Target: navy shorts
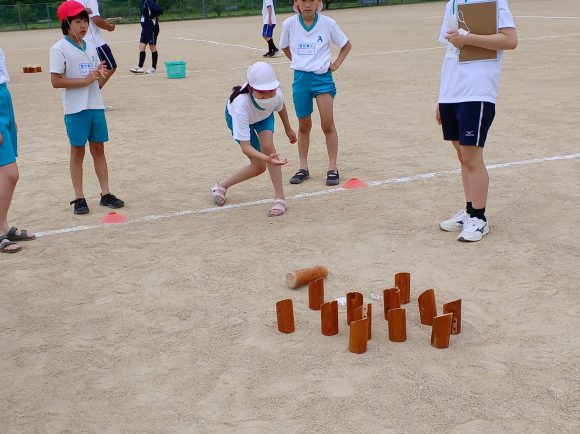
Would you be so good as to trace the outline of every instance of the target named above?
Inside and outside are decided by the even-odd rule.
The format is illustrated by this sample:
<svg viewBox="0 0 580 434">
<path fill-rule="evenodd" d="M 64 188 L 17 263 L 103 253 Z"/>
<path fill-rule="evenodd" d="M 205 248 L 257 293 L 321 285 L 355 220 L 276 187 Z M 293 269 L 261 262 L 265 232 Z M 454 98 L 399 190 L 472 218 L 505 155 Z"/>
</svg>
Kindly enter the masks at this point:
<svg viewBox="0 0 580 434">
<path fill-rule="evenodd" d="M 459 103 L 440 103 L 439 108 L 442 125 L 444 140 L 451 141 L 459 141 L 460 145 L 483 147 L 487 138 L 487 134 L 495 116 L 495 104 L 488 102 L 463 102 Z"/>
<path fill-rule="evenodd" d="M 151 47 L 151 45 L 155 46 L 156 44 L 159 31 L 157 28 L 156 30 L 152 31 L 148 31 L 142 30 L 140 39 L 140 43 L 149 44 Z"/>
<path fill-rule="evenodd" d="M 99 57 L 101 61 L 105 61 L 108 70 L 112 70 L 117 68 L 117 65 L 110 48 L 107 44 L 105 44 L 97 48 L 97 52 Z"/>
<path fill-rule="evenodd" d="M 271 38 L 273 36 L 273 32 L 275 25 L 276 24 L 274 24 L 270 26 L 267 24 L 265 24 L 264 23 L 262 36 Z"/>
</svg>

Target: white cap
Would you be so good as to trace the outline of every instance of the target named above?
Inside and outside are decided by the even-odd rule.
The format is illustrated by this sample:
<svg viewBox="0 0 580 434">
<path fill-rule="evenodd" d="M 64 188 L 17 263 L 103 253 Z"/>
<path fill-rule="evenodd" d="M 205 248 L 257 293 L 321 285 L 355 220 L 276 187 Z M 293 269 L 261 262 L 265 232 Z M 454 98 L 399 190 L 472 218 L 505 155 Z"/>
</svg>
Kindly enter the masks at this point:
<svg viewBox="0 0 580 434">
<path fill-rule="evenodd" d="M 247 77 L 249 86 L 259 91 L 270 91 L 279 88 L 280 84 L 272 67 L 267 62 L 257 62 L 248 68 Z"/>
<path fill-rule="evenodd" d="M 316 11 L 316 12 L 320 12 L 322 10 L 323 6 L 322 0 L 321 2 L 320 0 L 317 6 Z M 301 13 L 301 12 L 297 4 L 295 3 L 294 2 L 293 9 L 296 13 Z"/>
</svg>

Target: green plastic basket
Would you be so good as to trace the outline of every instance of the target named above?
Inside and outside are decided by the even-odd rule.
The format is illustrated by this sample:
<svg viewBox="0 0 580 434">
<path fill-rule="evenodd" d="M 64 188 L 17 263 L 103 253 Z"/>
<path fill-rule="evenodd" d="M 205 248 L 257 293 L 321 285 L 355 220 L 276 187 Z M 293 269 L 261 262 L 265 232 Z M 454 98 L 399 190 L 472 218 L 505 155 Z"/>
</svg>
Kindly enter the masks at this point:
<svg viewBox="0 0 580 434">
<path fill-rule="evenodd" d="M 182 61 L 178 61 L 176 62 L 165 62 L 166 67 L 167 75 L 170 79 L 184 78 L 186 74 L 186 62 Z"/>
</svg>

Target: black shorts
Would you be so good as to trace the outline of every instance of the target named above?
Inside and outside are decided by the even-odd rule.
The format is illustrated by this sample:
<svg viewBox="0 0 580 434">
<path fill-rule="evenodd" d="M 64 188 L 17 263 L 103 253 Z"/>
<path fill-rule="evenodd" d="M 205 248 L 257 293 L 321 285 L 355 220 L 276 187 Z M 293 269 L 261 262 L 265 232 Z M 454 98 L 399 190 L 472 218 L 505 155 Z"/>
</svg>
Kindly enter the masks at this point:
<svg viewBox="0 0 580 434">
<path fill-rule="evenodd" d="M 151 47 L 151 45 L 155 46 L 156 44 L 157 38 L 159 31 L 160 30 L 156 29 L 152 31 L 146 31 L 143 29 L 141 33 L 140 43 L 149 44 Z"/>
<path fill-rule="evenodd" d="M 106 44 L 97 48 L 97 52 L 99 57 L 101 61 L 105 61 L 108 70 L 116 69 L 117 65 L 110 48 L 107 44 Z"/>
<path fill-rule="evenodd" d="M 451 141 L 459 141 L 460 145 L 483 147 L 487 138 L 487 134 L 495 116 L 495 104 L 487 102 L 463 102 L 459 103 L 440 103 L 439 108 L 442 125 L 444 140 Z"/>
</svg>

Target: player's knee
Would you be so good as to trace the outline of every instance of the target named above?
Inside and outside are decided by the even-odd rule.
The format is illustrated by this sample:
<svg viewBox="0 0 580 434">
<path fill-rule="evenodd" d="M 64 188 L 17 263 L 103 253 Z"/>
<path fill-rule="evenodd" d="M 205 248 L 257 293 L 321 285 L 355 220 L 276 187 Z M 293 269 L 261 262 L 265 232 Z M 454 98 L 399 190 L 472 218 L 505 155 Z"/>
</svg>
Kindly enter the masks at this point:
<svg viewBox="0 0 580 434">
<path fill-rule="evenodd" d="M 299 132 L 304 133 L 308 133 L 310 132 L 312 127 L 312 123 L 310 119 L 306 120 L 299 119 Z"/>
<path fill-rule="evenodd" d="M 102 143 L 97 143 L 91 142 L 90 145 L 90 151 L 91 155 L 95 158 L 100 158 L 104 157 L 104 144 Z"/>
<path fill-rule="evenodd" d="M 326 122 L 321 122 L 321 127 L 324 134 L 327 135 L 332 134 L 336 132 L 335 125 L 333 121 L 324 121 Z"/>
</svg>

